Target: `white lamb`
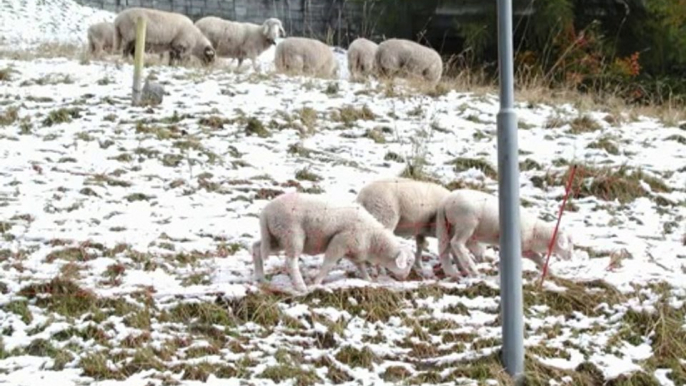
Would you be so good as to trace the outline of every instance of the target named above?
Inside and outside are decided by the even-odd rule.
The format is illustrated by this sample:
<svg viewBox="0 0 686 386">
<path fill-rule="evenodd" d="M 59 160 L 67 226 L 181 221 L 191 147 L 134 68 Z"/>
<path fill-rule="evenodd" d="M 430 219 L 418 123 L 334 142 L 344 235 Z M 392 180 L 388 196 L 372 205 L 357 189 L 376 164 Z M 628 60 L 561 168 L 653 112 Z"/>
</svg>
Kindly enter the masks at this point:
<svg viewBox="0 0 686 386">
<path fill-rule="evenodd" d="M 146 21 L 146 35 L 145 39 L 146 51 L 153 52 L 161 52 L 168 51 L 170 56 L 169 64 L 171 65 L 178 61 L 185 60 L 192 54 L 206 64 L 213 62 L 215 58 L 215 51 L 211 43 L 193 23 L 187 16 L 176 13 L 144 8 L 128 8 L 118 14 L 114 22 L 115 27 L 114 42 L 116 50 L 121 50 L 123 56 L 134 56 L 136 35 L 136 26 L 138 17 L 143 17 Z"/>
<path fill-rule="evenodd" d="M 443 61 L 439 54 L 433 49 L 412 41 L 404 39 L 389 39 L 379 44 L 375 56 L 375 70 L 380 77 L 390 77 L 395 76 L 408 77 L 412 77 L 426 80 L 432 84 L 437 84 L 442 75 L 443 69 Z"/>
<path fill-rule="evenodd" d="M 239 69 L 245 59 L 250 59 L 255 70 L 257 70 L 257 57 L 267 50 L 270 46 L 275 45 L 280 33 L 285 36 L 285 31 L 280 20 L 275 18 L 270 18 L 265 20 L 262 25 L 250 23 L 237 22 L 225 20 L 214 16 L 208 16 L 198 20 L 195 24 L 211 42 L 215 49 L 218 56 L 237 59 Z"/>
<path fill-rule="evenodd" d="M 256 281 L 264 281 L 263 261 L 271 254 L 284 250 L 286 255 L 286 264 L 296 291 L 306 292 L 307 288 L 300 272 L 298 261 L 301 254 L 315 255 L 325 253 L 324 260 L 321 268 L 313 283 L 319 285 L 339 260 L 344 257 L 350 259 L 357 267 L 365 280 L 371 280 L 366 269 L 366 263 L 380 265 L 390 270 L 397 279 L 406 279 L 413 264 L 414 256 L 410 248 L 401 245 L 394 235 L 358 204 L 337 202 L 314 195 L 291 192 L 279 196 L 266 205 L 260 215 L 261 239 L 253 244 L 252 250 Z"/>
<path fill-rule="evenodd" d="M 103 52 L 109 53 L 113 51 L 114 47 L 114 24 L 106 21 L 93 24 L 87 29 L 87 38 L 89 46 L 89 52 L 98 58 Z"/>
<path fill-rule="evenodd" d="M 425 246 L 427 236 L 436 237 L 436 213 L 441 202 L 451 191 L 437 184 L 404 178 L 389 178 L 374 181 L 364 186 L 357 195 L 356 201 L 361 205 L 388 229 L 393 230 L 396 235 L 405 237 L 414 236 L 416 243 L 416 248 L 414 268 L 422 276 L 422 264 L 421 260 L 422 252 Z"/>
<path fill-rule="evenodd" d="M 462 189 L 451 192 L 440 204 L 437 213 L 437 235 L 439 247 L 439 256 L 444 273 L 448 276 L 456 277 L 460 275 L 450 262 L 449 255 L 451 251 L 458 265 L 469 276 L 476 276 L 477 270 L 469 255 L 470 250 L 477 259 L 482 259 L 484 251 L 482 244 L 499 245 L 499 203 L 496 196 L 476 190 Z M 539 269 L 545 264 L 545 258 L 554 230 L 555 224 L 538 219 L 533 213 L 520 208 L 521 244 L 522 255 L 534 261 Z M 573 241 L 571 235 L 560 229 L 553 247 L 552 253 L 566 260 L 571 259 L 574 253 Z"/>
<path fill-rule="evenodd" d="M 373 73 L 374 67 L 374 58 L 378 45 L 370 40 L 363 38 L 358 38 L 349 45 L 347 53 L 348 65 L 349 72 L 352 79 L 356 79 L 368 76 Z"/>
<path fill-rule="evenodd" d="M 338 71 L 338 63 L 335 59 L 332 51 L 330 47 L 320 41 L 314 39 L 299 37 L 289 37 L 280 42 L 276 48 L 274 63 L 277 71 L 285 73 L 300 73 L 324 77 L 332 77 L 336 75 Z"/>
</svg>

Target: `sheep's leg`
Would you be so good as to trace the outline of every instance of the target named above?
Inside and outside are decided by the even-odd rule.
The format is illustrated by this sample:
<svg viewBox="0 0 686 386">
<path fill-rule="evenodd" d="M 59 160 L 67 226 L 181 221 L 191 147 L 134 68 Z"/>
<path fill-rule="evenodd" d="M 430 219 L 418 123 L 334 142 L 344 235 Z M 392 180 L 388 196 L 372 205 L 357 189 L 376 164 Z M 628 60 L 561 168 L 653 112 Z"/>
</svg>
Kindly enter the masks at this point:
<svg viewBox="0 0 686 386">
<path fill-rule="evenodd" d="M 243 58 L 238 58 L 237 60 L 238 62 L 236 68 L 236 70 L 239 70 L 242 65 L 242 64 L 244 60 Z"/>
<path fill-rule="evenodd" d="M 422 257 L 426 242 L 425 235 L 416 235 L 415 238 L 416 243 L 415 260 L 413 266 L 413 270 L 421 277 L 423 277 L 423 270 Z"/>
<path fill-rule="evenodd" d="M 361 262 L 356 262 L 355 264 L 358 269 L 363 280 L 369 281 L 373 281 L 368 272 L 367 267 L 367 263 L 363 261 Z"/>
<path fill-rule="evenodd" d="M 300 292 L 306 292 L 307 288 L 302 276 L 299 265 L 299 258 L 303 250 L 305 237 L 299 233 L 290 234 L 290 241 L 288 247 L 286 250 L 286 262 L 288 271 L 295 289 Z"/>
<path fill-rule="evenodd" d="M 470 252 L 466 246 L 466 243 L 470 236 L 471 230 L 469 232 L 463 231 L 458 231 L 453 238 L 450 243 L 452 249 L 458 262 L 468 276 L 477 276 L 477 270 L 475 265 L 470 255 Z"/>
<path fill-rule="evenodd" d="M 484 262 L 485 248 L 481 243 L 471 240 L 469 241 L 468 241 L 466 245 L 469 250 L 474 256 L 475 260 L 479 263 L 480 263 Z"/>
<path fill-rule="evenodd" d="M 320 285 L 331 270 L 342 257 L 346 254 L 347 250 L 346 243 L 347 236 L 339 234 L 332 238 L 327 247 L 322 265 L 319 272 L 315 278 L 313 284 L 316 285 Z"/>
<path fill-rule="evenodd" d="M 536 264 L 538 269 L 542 272 L 543 269 L 545 264 L 545 260 L 543 256 L 541 254 L 529 251 L 525 252 L 523 252 L 523 256 L 531 260 Z M 552 271 L 549 266 L 548 271 L 548 273 L 552 275 Z"/>
<path fill-rule="evenodd" d="M 265 282 L 264 275 L 264 267 L 263 258 L 260 251 L 261 245 L 261 241 L 256 241 L 252 247 L 252 255 L 254 266 L 254 272 L 255 280 L 259 282 Z"/>
</svg>

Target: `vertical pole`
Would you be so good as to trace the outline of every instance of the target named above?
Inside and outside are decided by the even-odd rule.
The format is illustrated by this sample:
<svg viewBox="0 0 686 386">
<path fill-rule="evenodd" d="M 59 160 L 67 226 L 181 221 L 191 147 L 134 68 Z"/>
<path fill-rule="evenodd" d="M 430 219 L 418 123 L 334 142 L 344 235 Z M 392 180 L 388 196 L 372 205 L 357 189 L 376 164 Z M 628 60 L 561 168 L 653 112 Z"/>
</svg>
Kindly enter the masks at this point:
<svg viewBox="0 0 686 386">
<path fill-rule="evenodd" d="M 134 59 L 134 71 L 132 97 L 132 105 L 136 106 L 140 104 L 141 96 L 141 77 L 144 60 L 145 41 L 146 33 L 146 20 L 142 17 L 138 17 L 136 27 L 136 35 Z"/>
<path fill-rule="evenodd" d="M 517 134 L 517 120 L 514 108 L 512 0 L 498 0 L 498 42 L 500 97 L 500 109 L 497 116 L 498 137 L 497 141 L 499 186 L 500 246 L 500 275 L 502 326 L 503 341 L 502 358 L 505 369 L 518 385 L 523 381 L 524 365 L 523 326 L 523 305 L 522 282 L 519 185 L 518 147 Z"/>
</svg>

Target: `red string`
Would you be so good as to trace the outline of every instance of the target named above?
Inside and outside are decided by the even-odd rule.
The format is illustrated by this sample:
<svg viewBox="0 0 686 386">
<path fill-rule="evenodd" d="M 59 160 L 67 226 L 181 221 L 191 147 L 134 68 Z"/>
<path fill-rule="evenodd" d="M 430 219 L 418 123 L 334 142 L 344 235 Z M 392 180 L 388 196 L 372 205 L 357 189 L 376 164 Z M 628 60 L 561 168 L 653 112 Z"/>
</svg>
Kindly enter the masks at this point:
<svg viewBox="0 0 686 386">
<path fill-rule="evenodd" d="M 565 196 L 564 196 L 562 204 L 560 208 L 556 225 L 554 231 L 553 236 L 550 241 L 545 265 L 544 264 L 541 280 L 539 286 L 542 286 L 548 271 L 548 267 L 551 254 L 554 243 L 555 243 L 562 215 L 571 190 L 572 185 L 577 166 L 578 165 L 573 165 L 570 174 L 569 179 L 567 183 Z"/>
</svg>

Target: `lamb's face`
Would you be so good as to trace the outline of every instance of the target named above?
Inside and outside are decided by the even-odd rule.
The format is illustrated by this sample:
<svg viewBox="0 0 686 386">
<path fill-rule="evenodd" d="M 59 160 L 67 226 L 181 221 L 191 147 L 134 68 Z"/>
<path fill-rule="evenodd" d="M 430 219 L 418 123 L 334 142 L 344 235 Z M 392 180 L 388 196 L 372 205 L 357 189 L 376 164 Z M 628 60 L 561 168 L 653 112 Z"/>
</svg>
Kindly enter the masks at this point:
<svg viewBox="0 0 686 386">
<path fill-rule="evenodd" d="M 561 258 L 565 260 L 569 260 L 573 257 L 574 253 L 574 246 L 571 234 L 570 234 L 561 230 L 558 233 L 554 249 L 554 253 Z"/>
<path fill-rule="evenodd" d="M 402 246 L 399 250 L 395 257 L 385 262 L 385 266 L 392 274 L 396 279 L 403 280 L 408 276 L 411 270 L 415 260 L 415 256 L 411 248 L 406 246 Z"/>
<path fill-rule="evenodd" d="M 280 34 L 283 38 L 286 34 L 282 26 L 281 22 L 275 18 L 271 18 L 266 20 L 263 24 L 263 33 L 265 37 L 266 37 L 270 44 L 275 45 L 276 43 L 276 39 L 278 39 Z"/>
<path fill-rule="evenodd" d="M 204 64 L 209 64 L 214 62 L 216 55 L 215 51 L 211 45 L 206 45 L 203 50 L 202 60 Z"/>
</svg>

